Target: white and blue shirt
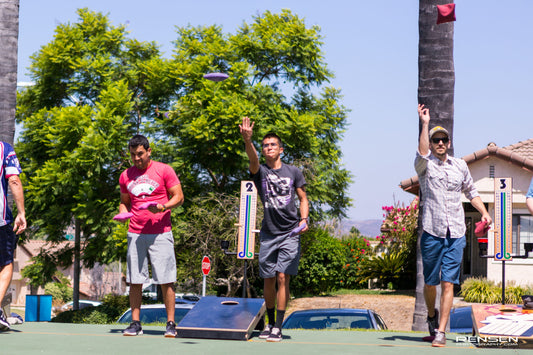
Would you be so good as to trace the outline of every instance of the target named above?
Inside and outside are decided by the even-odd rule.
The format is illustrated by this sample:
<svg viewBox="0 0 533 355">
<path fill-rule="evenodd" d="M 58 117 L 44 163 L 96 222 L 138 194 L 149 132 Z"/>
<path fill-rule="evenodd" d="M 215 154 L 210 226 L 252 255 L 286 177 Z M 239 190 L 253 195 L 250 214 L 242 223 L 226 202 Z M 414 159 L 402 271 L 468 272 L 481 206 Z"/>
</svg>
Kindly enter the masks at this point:
<svg viewBox="0 0 533 355">
<path fill-rule="evenodd" d="M 7 202 L 8 190 L 8 178 L 13 175 L 20 175 L 22 171 L 18 159 L 14 150 L 10 144 L 0 141 L 0 213 L 0 226 L 3 226 L 13 222 L 13 217 Z"/>
</svg>

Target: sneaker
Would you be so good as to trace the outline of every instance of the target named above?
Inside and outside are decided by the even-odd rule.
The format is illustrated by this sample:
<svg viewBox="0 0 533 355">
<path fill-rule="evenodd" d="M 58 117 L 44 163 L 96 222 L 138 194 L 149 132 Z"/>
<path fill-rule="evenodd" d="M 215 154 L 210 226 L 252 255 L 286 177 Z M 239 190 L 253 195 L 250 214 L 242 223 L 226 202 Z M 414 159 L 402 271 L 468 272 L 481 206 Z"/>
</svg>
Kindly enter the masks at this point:
<svg viewBox="0 0 533 355">
<path fill-rule="evenodd" d="M 168 321 L 166 327 L 166 331 L 164 335 L 166 337 L 171 338 L 175 338 L 177 334 L 176 328 L 176 324 L 172 321 Z"/>
<path fill-rule="evenodd" d="M 267 324 L 262 332 L 260 333 L 259 338 L 262 339 L 267 339 L 272 331 L 273 325 L 269 324 Z"/>
<path fill-rule="evenodd" d="M 268 341 L 266 342 L 278 342 L 282 340 L 282 336 L 281 329 L 276 327 L 273 327 L 269 335 L 266 340 Z"/>
<path fill-rule="evenodd" d="M 138 321 L 134 321 L 123 331 L 123 335 L 126 336 L 131 336 L 142 335 L 143 333 L 141 325 L 142 324 Z"/>
<path fill-rule="evenodd" d="M 432 343 L 432 347 L 445 347 L 446 343 L 446 337 L 445 332 L 437 331 L 434 339 Z"/>
<path fill-rule="evenodd" d="M 0 311 L 0 331 L 5 331 L 10 330 L 10 325 L 6 318 L 1 308 Z"/>
<path fill-rule="evenodd" d="M 431 319 L 428 315 L 427 320 L 429 332 L 431 336 L 435 336 L 438 328 L 439 328 L 439 313 L 437 309 L 435 309 L 435 314 Z"/>
</svg>

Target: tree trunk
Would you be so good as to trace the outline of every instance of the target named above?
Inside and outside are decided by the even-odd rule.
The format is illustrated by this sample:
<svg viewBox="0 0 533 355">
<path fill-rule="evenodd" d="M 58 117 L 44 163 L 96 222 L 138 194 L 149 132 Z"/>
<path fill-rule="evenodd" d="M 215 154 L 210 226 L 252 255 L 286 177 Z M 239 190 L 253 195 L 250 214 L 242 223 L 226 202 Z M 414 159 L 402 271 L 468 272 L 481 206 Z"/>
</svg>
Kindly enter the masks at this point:
<svg viewBox="0 0 533 355">
<path fill-rule="evenodd" d="M 19 0 L 0 0 L 0 140 L 13 145 L 15 129 L 16 94 L 17 78 L 17 61 L 18 43 L 19 21 Z"/>
<path fill-rule="evenodd" d="M 454 85 L 455 79 L 453 52 L 454 23 L 450 22 L 436 25 L 437 11 L 436 4 L 442 4 L 454 2 L 449 0 L 419 0 L 419 64 L 418 102 L 429 108 L 431 117 L 430 130 L 433 126 L 440 125 L 447 129 L 452 145 L 449 154 L 453 155 Z"/>
<path fill-rule="evenodd" d="M 451 143 L 451 147 L 448 153 L 453 156 L 454 91 L 455 77 L 453 55 L 453 46 L 454 24 L 450 22 L 437 25 L 437 4 L 453 3 L 451 0 L 419 0 L 419 69 L 418 102 L 429 108 L 431 117 L 430 128 L 438 125 L 442 126 L 448 130 Z M 413 323 L 412 330 L 419 331 L 428 330 L 426 321 L 427 311 L 423 294 L 424 283 L 420 247 L 420 240 L 423 230 L 420 222 L 423 214 L 423 204 L 421 203 L 419 213 L 419 221 L 417 249 L 417 273 L 415 311 L 413 317 Z M 440 286 L 438 288 L 436 307 L 440 309 Z M 419 134 L 422 129 L 419 124 Z M 421 202 L 423 196 L 419 196 Z"/>
<path fill-rule="evenodd" d="M 76 217 L 75 222 L 75 235 L 74 258 L 74 263 L 73 268 L 74 266 L 73 285 L 73 310 L 79 310 L 79 297 L 80 275 L 80 258 L 81 236 L 81 229 L 80 222 Z"/>
</svg>

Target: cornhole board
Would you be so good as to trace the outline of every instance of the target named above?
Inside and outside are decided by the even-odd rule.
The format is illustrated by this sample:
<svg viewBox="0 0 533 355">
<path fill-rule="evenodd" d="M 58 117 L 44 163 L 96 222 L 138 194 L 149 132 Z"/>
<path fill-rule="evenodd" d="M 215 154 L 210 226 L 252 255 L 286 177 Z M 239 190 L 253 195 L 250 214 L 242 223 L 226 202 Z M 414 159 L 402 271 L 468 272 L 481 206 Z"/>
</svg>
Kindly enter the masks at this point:
<svg viewBox="0 0 533 355">
<path fill-rule="evenodd" d="M 533 314 L 523 309 L 522 305 L 518 305 L 508 304 L 504 305 L 500 304 L 472 304 L 473 330 L 476 336 L 486 339 L 489 343 L 484 345 L 491 345 L 496 346 L 496 340 L 505 344 L 505 342 L 511 343 L 518 339 L 516 343 L 514 347 L 530 349 L 533 349 L 533 324 L 528 325 L 532 321 L 524 321 L 514 320 L 513 317 L 525 316 L 529 316 Z M 495 317 L 500 317 L 503 319 L 495 319 Z M 523 323 L 525 327 L 521 326 Z"/>
<path fill-rule="evenodd" d="M 177 327 L 177 333 L 178 337 L 187 338 L 204 338 L 217 339 L 240 340 L 248 340 L 251 336 L 255 328 L 265 313 L 266 307 L 263 299 L 255 298 L 238 298 L 207 296 L 202 298 L 198 302 L 186 315 L 179 323 Z"/>
</svg>

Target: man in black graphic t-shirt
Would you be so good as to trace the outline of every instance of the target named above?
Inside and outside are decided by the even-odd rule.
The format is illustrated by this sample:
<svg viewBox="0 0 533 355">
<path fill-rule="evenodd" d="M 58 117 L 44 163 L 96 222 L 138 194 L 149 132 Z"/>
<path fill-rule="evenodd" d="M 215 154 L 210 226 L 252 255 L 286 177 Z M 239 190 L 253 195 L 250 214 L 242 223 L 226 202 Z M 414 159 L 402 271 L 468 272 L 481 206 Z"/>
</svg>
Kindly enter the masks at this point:
<svg viewBox="0 0 533 355">
<path fill-rule="evenodd" d="M 283 148 L 281 140 L 277 135 L 270 133 L 264 136 L 262 142 L 262 153 L 265 157 L 267 164 L 260 164 L 257 152 L 252 142 L 253 125 L 248 117 L 243 117 L 243 123 L 239 127 L 245 143 L 245 147 L 250 163 L 249 168 L 264 206 L 264 216 L 260 236 L 260 244 L 259 261 L 260 275 L 264 280 L 264 295 L 268 318 L 269 322 L 260 336 L 268 341 L 278 341 L 282 340 L 281 327 L 289 298 L 289 289 L 290 275 L 297 275 L 300 254 L 300 241 L 299 234 L 308 230 L 307 224 L 309 209 L 305 188 L 305 180 L 301 171 L 296 167 L 282 163 L 280 158 Z M 300 217 L 298 217 L 298 209 L 295 202 L 296 196 L 300 201 L 299 207 Z M 302 228 L 297 234 L 293 231 Z"/>
</svg>

